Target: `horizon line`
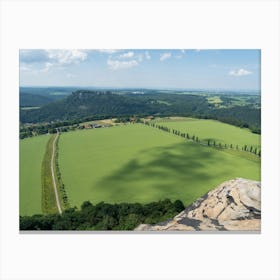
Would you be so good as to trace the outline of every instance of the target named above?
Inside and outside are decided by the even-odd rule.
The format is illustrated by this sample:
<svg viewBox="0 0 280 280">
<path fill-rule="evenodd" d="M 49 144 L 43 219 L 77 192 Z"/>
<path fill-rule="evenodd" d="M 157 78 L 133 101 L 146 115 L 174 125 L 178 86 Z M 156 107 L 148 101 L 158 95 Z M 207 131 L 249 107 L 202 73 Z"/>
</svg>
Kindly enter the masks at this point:
<svg viewBox="0 0 280 280">
<path fill-rule="evenodd" d="M 256 91 L 260 92 L 262 90 L 260 89 L 255 89 L 243 88 L 239 89 L 221 88 L 189 88 L 177 87 L 179 88 L 173 87 L 169 87 L 171 88 L 165 87 L 130 87 L 110 86 L 97 86 L 87 85 L 89 86 L 69 85 L 65 86 L 59 85 L 19 85 L 20 89 L 22 87 L 43 88 L 50 88 L 54 87 L 61 88 L 86 88 L 107 89 L 135 89 L 150 90 L 148 89 L 155 90 L 184 90 L 188 91 L 197 90 L 197 91 L 202 90 L 208 90 L 229 91 Z"/>
</svg>

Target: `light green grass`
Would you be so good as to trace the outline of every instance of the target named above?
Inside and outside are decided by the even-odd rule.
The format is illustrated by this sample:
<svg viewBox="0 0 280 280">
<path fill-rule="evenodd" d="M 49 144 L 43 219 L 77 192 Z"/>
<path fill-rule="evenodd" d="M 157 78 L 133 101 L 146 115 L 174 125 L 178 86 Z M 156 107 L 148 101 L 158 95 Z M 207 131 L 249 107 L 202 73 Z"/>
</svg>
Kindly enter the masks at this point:
<svg viewBox="0 0 280 280">
<path fill-rule="evenodd" d="M 57 207 L 52 176 L 51 166 L 51 162 L 53 151 L 53 145 L 56 138 L 56 134 L 52 134 L 47 143 L 45 148 L 45 152 L 44 157 L 42 163 L 41 175 L 42 189 L 42 209 L 43 213 L 48 214 L 53 214 L 58 213 L 58 209 Z M 54 170 L 55 174 L 56 185 L 58 190 L 58 194 L 60 194 L 59 191 L 59 184 L 56 175 L 56 169 L 55 171 Z M 61 196 L 59 195 L 59 196 L 61 200 Z M 55 165 L 54 163 L 54 167 L 55 169 Z"/>
<path fill-rule="evenodd" d="M 209 96 L 208 98 L 207 96 L 208 103 L 218 105 L 224 102 L 219 98 L 221 97 L 217 96 Z"/>
<path fill-rule="evenodd" d="M 49 135 L 44 135 L 20 140 L 20 215 L 30 215 L 40 213 L 42 213 L 41 204 L 41 166 L 45 151 L 45 148 L 49 138 Z"/>
<path fill-rule="evenodd" d="M 80 206 L 82 202 L 89 200 L 94 203 L 102 201 L 113 203 L 126 202 L 139 202 L 144 203 L 166 198 L 174 199 L 180 199 L 187 205 L 208 191 L 224 181 L 238 177 L 260 180 L 260 160 L 254 161 L 215 149 L 195 144 L 173 134 L 139 124 L 132 124 L 123 126 L 91 130 L 62 133 L 59 144 L 59 161 L 60 169 L 68 197 L 71 206 Z"/>
<path fill-rule="evenodd" d="M 237 144 L 240 147 L 245 145 L 260 148 L 260 135 L 254 134 L 247 129 L 238 128 L 238 127 L 213 120 L 204 120 L 188 118 L 185 118 L 185 120 L 175 121 L 170 121 L 167 119 L 160 119 L 156 121 L 157 124 L 165 126 L 174 129 L 178 130 L 184 133 L 189 133 L 190 136 L 195 135 L 201 140 L 207 142 L 208 139 L 217 143 L 228 144 L 228 145 L 233 144 L 234 148 Z"/>
</svg>

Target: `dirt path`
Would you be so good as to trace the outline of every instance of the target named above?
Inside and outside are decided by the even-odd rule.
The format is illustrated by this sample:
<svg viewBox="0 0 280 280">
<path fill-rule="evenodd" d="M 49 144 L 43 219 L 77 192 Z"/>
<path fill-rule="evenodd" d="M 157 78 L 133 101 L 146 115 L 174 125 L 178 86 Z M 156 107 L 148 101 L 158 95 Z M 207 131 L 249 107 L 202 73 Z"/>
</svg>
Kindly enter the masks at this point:
<svg viewBox="0 0 280 280">
<path fill-rule="evenodd" d="M 57 188 L 55 177 L 54 168 L 55 149 L 55 144 L 58 138 L 59 134 L 58 132 L 53 142 L 52 150 L 51 165 L 51 170 L 53 186 L 55 194 L 57 208 L 59 212 L 60 215 L 62 212 L 59 199 Z"/>
</svg>

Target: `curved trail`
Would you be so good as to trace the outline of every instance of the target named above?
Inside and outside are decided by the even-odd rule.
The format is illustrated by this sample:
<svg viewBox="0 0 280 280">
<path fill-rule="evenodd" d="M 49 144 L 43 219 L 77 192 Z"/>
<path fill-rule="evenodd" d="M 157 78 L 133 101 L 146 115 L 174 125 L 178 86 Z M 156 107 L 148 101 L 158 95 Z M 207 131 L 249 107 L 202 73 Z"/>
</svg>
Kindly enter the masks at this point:
<svg viewBox="0 0 280 280">
<path fill-rule="evenodd" d="M 59 132 L 57 132 L 57 134 L 53 142 L 52 152 L 51 163 L 51 168 L 52 180 L 55 194 L 57 209 L 58 207 L 59 214 L 63 213 L 62 212 L 60 203 L 58 195 L 56 182 L 55 177 L 54 169 L 54 165 L 53 162 L 54 164 L 55 150 L 55 144 L 58 138 L 59 134 Z"/>
</svg>

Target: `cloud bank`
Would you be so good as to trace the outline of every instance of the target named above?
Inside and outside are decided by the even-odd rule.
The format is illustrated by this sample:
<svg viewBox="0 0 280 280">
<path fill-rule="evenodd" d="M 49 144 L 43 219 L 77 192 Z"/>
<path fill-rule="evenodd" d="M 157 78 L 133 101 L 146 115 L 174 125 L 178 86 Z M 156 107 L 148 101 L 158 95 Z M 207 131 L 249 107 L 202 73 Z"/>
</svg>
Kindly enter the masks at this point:
<svg viewBox="0 0 280 280">
<path fill-rule="evenodd" d="M 241 69 L 235 70 L 231 70 L 229 73 L 229 75 L 234 76 L 244 76 L 252 74 L 253 73 L 249 71 L 242 68 Z"/>
</svg>

